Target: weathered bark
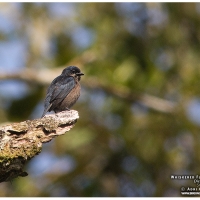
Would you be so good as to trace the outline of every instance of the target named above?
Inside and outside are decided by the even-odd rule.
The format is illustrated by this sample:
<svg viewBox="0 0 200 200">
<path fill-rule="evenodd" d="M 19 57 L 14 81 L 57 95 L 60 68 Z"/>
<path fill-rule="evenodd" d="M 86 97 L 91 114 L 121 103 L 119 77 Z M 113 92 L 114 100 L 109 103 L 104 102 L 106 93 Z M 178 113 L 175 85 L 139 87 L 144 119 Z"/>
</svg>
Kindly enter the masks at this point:
<svg viewBox="0 0 200 200">
<path fill-rule="evenodd" d="M 61 135 L 70 130 L 74 125 L 79 117 L 77 111 L 72 110 L 70 111 L 65 111 L 55 114 L 48 115 L 40 119 L 30 120 L 18 123 L 14 123 L 0 127 L 0 182 L 9 181 L 19 176 L 28 176 L 27 172 L 24 172 L 23 169 L 24 164 L 33 157 L 41 152 L 42 148 L 42 143 L 48 142 L 52 140 L 56 136 Z"/>
</svg>

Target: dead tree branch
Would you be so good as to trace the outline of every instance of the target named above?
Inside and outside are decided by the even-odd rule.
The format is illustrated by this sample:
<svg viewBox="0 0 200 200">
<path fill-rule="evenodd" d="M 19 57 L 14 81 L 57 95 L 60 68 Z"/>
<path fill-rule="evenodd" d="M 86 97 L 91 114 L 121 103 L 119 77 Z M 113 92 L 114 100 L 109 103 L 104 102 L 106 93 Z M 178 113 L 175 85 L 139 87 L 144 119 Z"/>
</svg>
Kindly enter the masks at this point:
<svg viewBox="0 0 200 200">
<path fill-rule="evenodd" d="M 0 127 L 0 182 L 9 181 L 19 176 L 27 176 L 28 174 L 22 170 L 25 163 L 36 155 L 40 153 L 42 149 L 42 144 L 51 141 L 55 137 L 63 134 L 71 129 L 74 125 L 79 117 L 78 112 L 74 110 L 69 111 L 65 111 L 55 114 L 48 115 L 40 119 L 30 120 L 18 123 L 14 123 Z"/>
</svg>

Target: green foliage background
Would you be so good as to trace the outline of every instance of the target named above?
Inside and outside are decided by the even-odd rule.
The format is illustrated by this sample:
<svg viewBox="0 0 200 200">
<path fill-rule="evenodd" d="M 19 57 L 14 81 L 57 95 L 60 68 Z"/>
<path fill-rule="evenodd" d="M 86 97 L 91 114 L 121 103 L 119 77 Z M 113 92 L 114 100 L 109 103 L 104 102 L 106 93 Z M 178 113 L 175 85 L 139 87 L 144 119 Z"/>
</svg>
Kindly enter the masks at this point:
<svg viewBox="0 0 200 200">
<path fill-rule="evenodd" d="M 64 3 L 57 5 L 60 3 L 0 3 L 0 14 L 9 18 L 15 26 L 8 32 L 0 31 L 1 44 L 13 40 L 24 41 L 26 46 L 24 67 L 20 70 L 31 69 L 38 72 L 42 69 L 54 70 L 56 68 L 61 71 L 67 65 L 77 65 L 85 74 L 81 81 L 82 87 L 81 97 L 73 108 L 79 111 L 80 118 L 73 129 L 69 132 L 44 145 L 42 153 L 37 156 L 27 164 L 28 177 L 18 178 L 11 183 L 0 183 L 0 196 L 35 197 L 67 196 L 74 197 L 93 197 L 176 196 L 181 196 L 180 191 L 181 186 L 187 186 L 196 187 L 192 180 L 177 181 L 169 179 L 171 175 L 193 175 L 200 174 L 200 136 L 199 132 L 200 118 L 199 112 L 200 77 L 200 3 Z M 1 94 L 0 121 L 5 122 L 21 121 L 32 118 L 39 118 L 43 110 L 43 103 L 47 86 L 28 82 L 23 82 L 28 89 L 19 99 L 9 98 Z M 162 111 L 158 109 L 159 105 L 153 100 L 153 106 L 144 105 L 139 99 L 132 100 L 120 91 L 128 91 L 133 95 L 141 94 L 154 96 L 174 104 L 173 109 Z M 191 110 L 195 112 L 195 117 L 191 117 Z M 11 82 L 15 84 L 16 80 Z"/>
</svg>

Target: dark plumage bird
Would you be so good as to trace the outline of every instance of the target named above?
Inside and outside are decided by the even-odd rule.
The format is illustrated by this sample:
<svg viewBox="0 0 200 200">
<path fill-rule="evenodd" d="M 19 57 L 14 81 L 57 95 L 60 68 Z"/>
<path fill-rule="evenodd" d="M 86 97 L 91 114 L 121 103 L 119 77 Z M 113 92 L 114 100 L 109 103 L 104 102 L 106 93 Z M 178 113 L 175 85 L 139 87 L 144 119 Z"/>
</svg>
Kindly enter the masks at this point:
<svg viewBox="0 0 200 200">
<path fill-rule="evenodd" d="M 44 111 L 42 115 L 43 118 L 47 112 L 54 111 L 55 113 L 60 112 L 65 110 L 69 110 L 76 102 L 80 95 L 80 87 L 81 89 L 79 82 L 83 74 L 78 67 L 74 66 L 69 66 L 62 71 L 62 74 L 55 78 L 50 85 L 47 91 L 47 92 L 44 104 Z"/>
</svg>

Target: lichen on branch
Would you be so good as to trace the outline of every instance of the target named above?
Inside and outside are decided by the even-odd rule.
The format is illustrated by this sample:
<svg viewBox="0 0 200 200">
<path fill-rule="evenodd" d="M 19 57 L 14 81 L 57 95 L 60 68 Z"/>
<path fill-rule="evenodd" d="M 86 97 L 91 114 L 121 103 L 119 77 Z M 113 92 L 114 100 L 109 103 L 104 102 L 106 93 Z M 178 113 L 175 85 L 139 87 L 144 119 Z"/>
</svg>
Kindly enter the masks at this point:
<svg viewBox="0 0 200 200">
<path fill-rule="evenodd" d="M 23 167 L 27 160 L 29 160 L 41 152 L 42 148 L 42 143 L 49 142 L 55 137 L 63 134 L 71 129 L 74 125 L 79 117 L 78 112 L 74 110 L 69 111 L 65 111 L 55 114 L 47 115 L 41 119 L 29 120 L 23 122 L 15 123 L 7 125 L 0 127 L 0 182 L 9 181 L 19 176 L 24 176 L 29 175 L 23 171 Z"/>
</svg>

